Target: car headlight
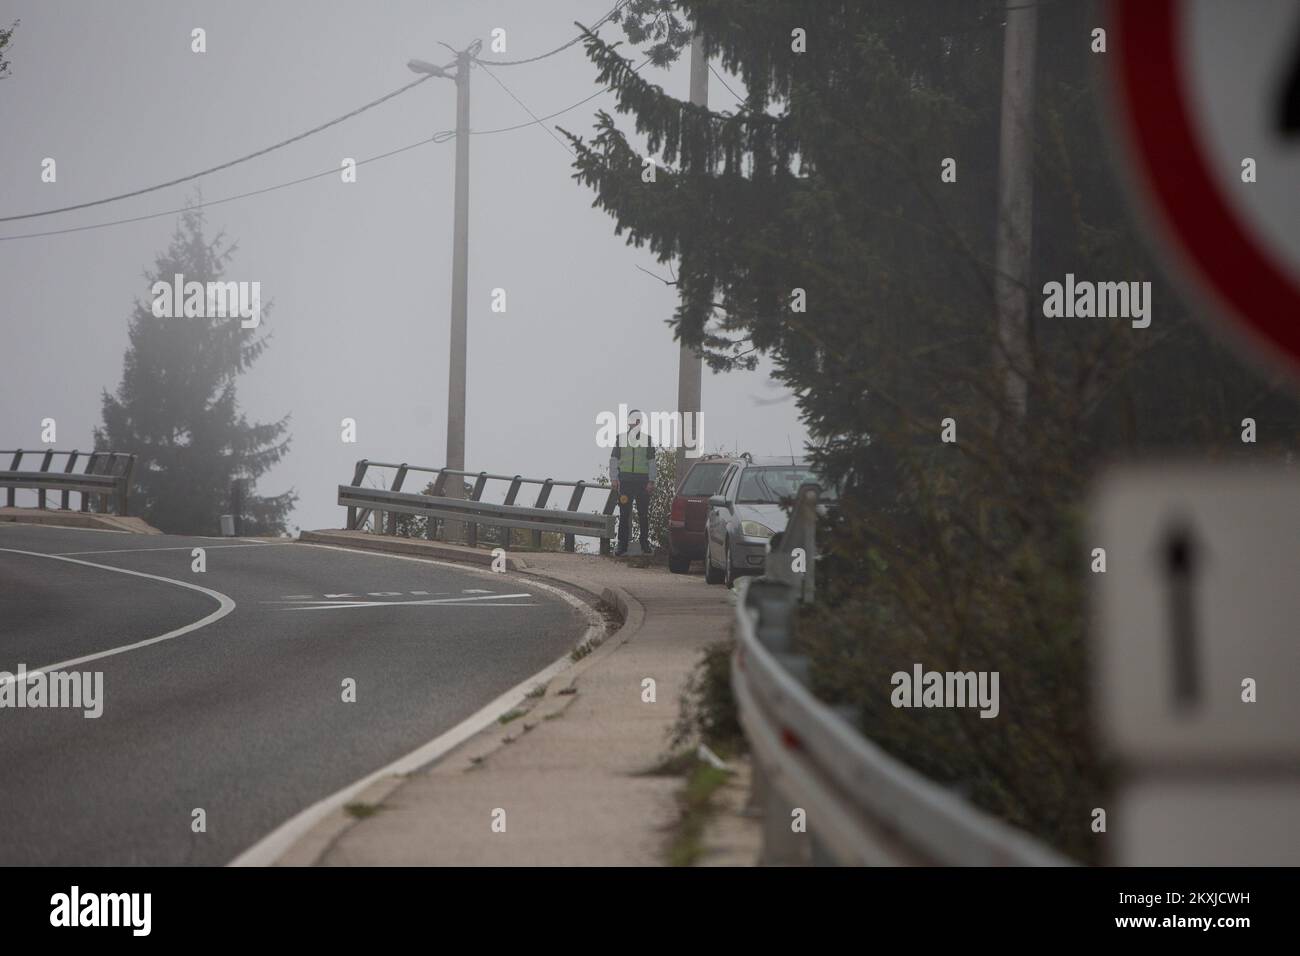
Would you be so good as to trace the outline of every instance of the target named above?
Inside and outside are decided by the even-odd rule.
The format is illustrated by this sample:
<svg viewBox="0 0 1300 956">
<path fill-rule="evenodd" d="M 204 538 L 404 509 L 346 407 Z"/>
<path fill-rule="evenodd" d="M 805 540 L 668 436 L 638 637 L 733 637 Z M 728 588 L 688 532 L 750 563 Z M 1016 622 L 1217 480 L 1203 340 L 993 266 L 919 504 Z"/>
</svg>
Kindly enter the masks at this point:
<svg viewBox="0 0 1300 956">
<path fill-rule="evenodd" d="M 742 521 L 741 526 L 742 534 L 748 537 L 755 537 L 768 539 L 772 537 L 774 533 L 773 530 L 758 522 L 752 521 Z"/>
</svg>

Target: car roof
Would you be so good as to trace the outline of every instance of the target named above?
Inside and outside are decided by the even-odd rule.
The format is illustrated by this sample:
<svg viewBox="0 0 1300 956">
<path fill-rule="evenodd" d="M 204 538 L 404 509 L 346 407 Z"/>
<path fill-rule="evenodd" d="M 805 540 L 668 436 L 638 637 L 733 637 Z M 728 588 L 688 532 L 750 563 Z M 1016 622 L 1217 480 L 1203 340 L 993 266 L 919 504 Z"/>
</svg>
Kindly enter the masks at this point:
<svg viewBox="0 0 1300 956">
<path fill-rule="evenodd" d="M 810 467 L 809 463 L 806 459 L 800 458 L 796 458 L 792 461 L 791 456 L 771 456 L 759 458 L 754 458 L 749 464 L 752 466 L 785 466 L 801 468 L 806 468 Z"/>
<path fill-rule="evenodd" d="M 698 456 L 697 458 L 689 459 L 690 467 L 692 468 L 699 464 L 721 464 L 728 465 L 742 460 L 740 457 L 731 455 L 711 454 Z"/>
</svg>

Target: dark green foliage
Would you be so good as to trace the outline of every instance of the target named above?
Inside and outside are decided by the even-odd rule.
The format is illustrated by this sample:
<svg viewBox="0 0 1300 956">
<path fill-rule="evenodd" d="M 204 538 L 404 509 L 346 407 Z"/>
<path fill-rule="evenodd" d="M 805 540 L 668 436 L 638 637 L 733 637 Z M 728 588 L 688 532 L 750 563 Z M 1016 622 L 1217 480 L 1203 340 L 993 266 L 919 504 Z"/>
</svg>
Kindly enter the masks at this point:
<svg viewBox="0 0 1300 956">
<path fill-rule="evenodd" d="M 239 318 L 155 317 L 151 299 L 136 303 L 131 320 L 122 380 L 115 394 L 103 394 L 103 427 L 95 430 L 96 449 L 138 454 L 131 509 L 164 532 L 207 536 L 220 533 L 220 515 L 232 512 L 232 484 L 242 482 L 243 535 L 274 535 L 286 531 L 286 519 L 297 497 L 292 490 L 276 496 L 259 496 L 251 491 L 256 479 L 281 459 L 288 449 L 287 417 L 271 423 L 249 423 L 236 402 L 236 379 L 262 354 L 268 340 L 256 330 L 242 328 Z M 219 235 L 209 242 L 204 236 L 202 212 L 193 208 L 184 213 L 167 251 L 158 257 L 146 282 L 171 281 L 175 273 L 201 283 L 221 279 L 235 249 Z M 262 307 L 263 322 L 269 309 Z"/>
<path fill-rule="evenodd" d="M 646 53 L 656 66 L 664 66 L 676 60 L 682 48 L 690 39 L 690 26 L 680 12 L 673 9 L 674 5 L 663 0 L 629 0 L 610 19 L 621 24 L 628 38 L 634 45 L 646 47 Z"/>
<path fill-rule="evenodd" d="M 676 486 L 676 455 L 674 449 L 658 449 L 656 457 L 657 478 L 655 488 L 651 493 L 647 513 L 649 527 L 647 536 L 653 552 L 666 554 L 669 544 L 669 531 L 668 524 Z"/>
<path fill-rule="evenodd" d="M 703 649 L 700 660 L 689 676 L 681 695 L 679 714 L 672 731 L 671 746 L 677 748 L 703 743 L 725 758 L 743 752 L 748 748 L 739 721 L 730 679 L 731 656 L 735 648 L 734 640 L 712 643 Z"/>
<path fill-rule="evenodd" d="M 11 45 L 14 34 L 21 21 L 15 20 L 7 29 L 0 26 L 0 79 L 8 78 L 11 72 L 11 64 L 6 55 L 6 51 Z"/>
</svg>

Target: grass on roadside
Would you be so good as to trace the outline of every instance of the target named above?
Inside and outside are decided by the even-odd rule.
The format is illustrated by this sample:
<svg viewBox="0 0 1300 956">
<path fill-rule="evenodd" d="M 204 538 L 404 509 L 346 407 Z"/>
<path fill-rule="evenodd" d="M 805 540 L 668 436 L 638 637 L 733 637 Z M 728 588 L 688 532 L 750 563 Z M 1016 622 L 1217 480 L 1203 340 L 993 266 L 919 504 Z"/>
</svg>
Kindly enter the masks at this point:
<svg viewBox="0 0 1300 956">
<path fill-rule="evenodd" d="M 677 820 L 670 830 L 670 837 L 667 849 L 667 863 L 672 866 L 694 866 L 705 853 L 704 834 L 710 820 L 717 811 L 713 797 L 729 778 L 729 773 L 699 759 L 692 754 L 686 754 L 694 765 L 687 774 L 685 784 L 676 795 L 679 815 Z"/>
</svg>

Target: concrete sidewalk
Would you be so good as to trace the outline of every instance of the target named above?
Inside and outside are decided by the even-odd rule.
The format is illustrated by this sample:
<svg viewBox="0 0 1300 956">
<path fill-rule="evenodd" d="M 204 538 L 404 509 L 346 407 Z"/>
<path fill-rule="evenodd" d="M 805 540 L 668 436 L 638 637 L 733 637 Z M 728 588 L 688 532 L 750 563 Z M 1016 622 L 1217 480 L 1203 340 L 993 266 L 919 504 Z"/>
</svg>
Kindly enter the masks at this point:
<svg viewBox="0 0 1300 956">
<path fill-rule="evenodd" d="M 704 646 L 729 637 L 732 620 L 731 591 L 706 585 L 700 575 L 675 575 L 660 567 L 641 567 L 599 556 L 556 553 L 512 553 L 512 574 L 532 575 L 594 595 L 604 594 L 619 606 L 625 621 L 606 641 L 551 681 L 544 694 L 523 703 L 520 716 L 481 732 L 428 767 L 408 776 L 384 778 L 357 797 L 352 811 L 333 811 L 278 860 L 283 865 L 662 865 L 670 826 L 679 818 L 676 799 L 683 777 L 643 775 L 666 755 L 682 689 Z M 349 532 L 316 532 L 303 534 L 304 541 L 396 550 L 482 563 L 489 553 L 437 543 Z M 755 863 L 759 836 L 735 838 L 732 825 L 728 863 Z M 654 680 L 655 702 L 643 702 L 645 680 Z"/>
</svg>

